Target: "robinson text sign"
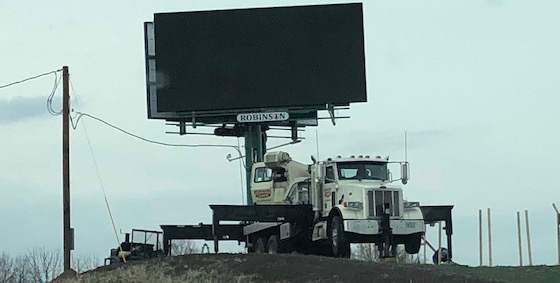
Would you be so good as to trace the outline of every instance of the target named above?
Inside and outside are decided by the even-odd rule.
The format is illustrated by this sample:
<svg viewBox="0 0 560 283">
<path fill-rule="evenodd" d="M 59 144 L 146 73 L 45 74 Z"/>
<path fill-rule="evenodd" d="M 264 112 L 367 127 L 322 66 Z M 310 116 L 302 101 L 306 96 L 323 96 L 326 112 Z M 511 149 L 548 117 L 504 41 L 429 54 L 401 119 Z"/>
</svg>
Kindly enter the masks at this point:
<svg viewBox="0 0 560 283">
<path fill-rule="evenodd" d="M 237 121 L 241 123 L 256 122 L 282 121 L 288 120 L 289 118 L 289 113 L 285 112 L 265 112 L 263 113 L 246 113 L 237 115 Z"/>
</svg>

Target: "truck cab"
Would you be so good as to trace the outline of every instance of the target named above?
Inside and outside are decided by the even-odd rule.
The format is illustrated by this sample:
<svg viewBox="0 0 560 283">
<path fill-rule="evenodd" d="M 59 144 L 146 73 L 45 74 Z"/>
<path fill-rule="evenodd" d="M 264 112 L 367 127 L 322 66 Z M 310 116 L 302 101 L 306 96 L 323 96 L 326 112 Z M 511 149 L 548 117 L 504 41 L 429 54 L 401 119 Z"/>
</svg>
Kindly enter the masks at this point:
<svg viewBox="0 0 560 283">
<path fill-rule="evenodd" d="M 328 216 L 333 208 L 338 210 L 345 219 L 365 219 L 372 218 L 384 214 L 388 214 L 392 217 L 397 217 L 401 215 L 403 211 L 403 205 L 402 190 L 398 184 L 394 184 L 396 180 L 391 180 L 392 176 L 388 168 L 389 161 L 388 157 L 383 159 L 379 156 L 372 158 L 368 156 L 351 157 L 347 158 L 338 157 L 334 159 L 329 159 L 322 164 L 316 167 L 316 170 L 325 171 L 318 174 L 324 174 L 323 182 L 323 215 Z M 405 176 L 398 180 L 406 180 Z"/>
<path fill-rule="evenodd" d="M 408 162 L 391 162 L 388 157 L 351 156 L 347 158 L 340 157 L 330 159 L 315 167 L 319 176 L 324 173 L 323 178 L 316 178 L 319 182 L 318 187 L 322 186 L 322 216 L 328 219 L 326 232 L 329 239 L 334 234 L 341 234 L 346 242 L 358 243 L 363 242 L 371 242 L 375 243 L 388 242 L 386 246 L 395 246 L 403 243 L 407 252 L 412 254 L 417 253 L 420 247 L 421 237 L 425 230 L 422 213 L 417 202 L 406 202 L 403 197 L 403 191 L 397 181 L 407 184 L 408 178 Z M 394 180 L 388 165 L 392 163 L 397 163 L 401 170 L 401 177 Z M 331 222 L 340 222 L 340 227 L 335 227 Z M 333 221 L 334 217 L 339 219 Z"/>
</svg>

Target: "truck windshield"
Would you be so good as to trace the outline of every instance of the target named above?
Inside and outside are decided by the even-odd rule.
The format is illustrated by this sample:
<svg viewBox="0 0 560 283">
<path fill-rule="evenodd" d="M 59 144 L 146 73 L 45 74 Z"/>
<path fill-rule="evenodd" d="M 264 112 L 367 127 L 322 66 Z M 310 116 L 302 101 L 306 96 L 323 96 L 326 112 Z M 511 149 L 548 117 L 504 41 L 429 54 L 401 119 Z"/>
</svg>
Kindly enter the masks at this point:
<svg viewBox="0 0 560 283">
<path fill-rule="evenodd" d="M 385 180 L 387 180 L 388 176 L 387 163 L 382 162 L 362 161 L 356 161 L 354 162 L 337 162 L 338 176 L 340 180 L 357 179 Z"/>
</svg>

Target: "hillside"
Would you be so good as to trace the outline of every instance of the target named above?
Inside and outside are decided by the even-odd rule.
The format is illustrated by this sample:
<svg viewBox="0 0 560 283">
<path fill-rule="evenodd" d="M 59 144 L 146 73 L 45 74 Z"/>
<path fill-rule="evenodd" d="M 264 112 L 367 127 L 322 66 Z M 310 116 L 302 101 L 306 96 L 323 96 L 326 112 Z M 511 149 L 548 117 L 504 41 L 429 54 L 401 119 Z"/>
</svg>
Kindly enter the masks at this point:
<svg viewBox="0 0 560 283">
<path fill-rule="evenodd" d="M 526 268 L 505 267 L 489 268 L 485 267 L 475 268 L 457 265 L 443 265 L 439 266 L 412 264 L 378 263 L 367 262 L 345 259 L 339 259 L 315 256 L 295 255 L 241 254 L 198 254 L 163 258 L 102 267 L 79 275 L 75 277 L 66 278 L 60 277 L 52 282 L 171 282 L 357 282 L 467 282 L 471 283 L 494 282 L 560 282 L 560 268 L 556 266 L 552 267 L 542 266 Z"/>
</svg>

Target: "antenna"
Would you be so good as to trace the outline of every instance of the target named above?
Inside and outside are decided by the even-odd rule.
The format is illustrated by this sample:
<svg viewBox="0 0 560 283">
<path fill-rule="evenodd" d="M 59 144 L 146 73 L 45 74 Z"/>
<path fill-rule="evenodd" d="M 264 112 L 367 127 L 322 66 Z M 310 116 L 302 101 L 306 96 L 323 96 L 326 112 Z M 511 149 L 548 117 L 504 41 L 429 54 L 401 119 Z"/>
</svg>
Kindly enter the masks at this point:
<svg viewBox="0 0 560 283">
<path fill-rule="evenodd" d="M 407 162 L 407 131 L 405 131 L 404 136 L 404 143 L 405 149 L 404 147 L 405 155 L 405 162 Z"/>
</svg>

